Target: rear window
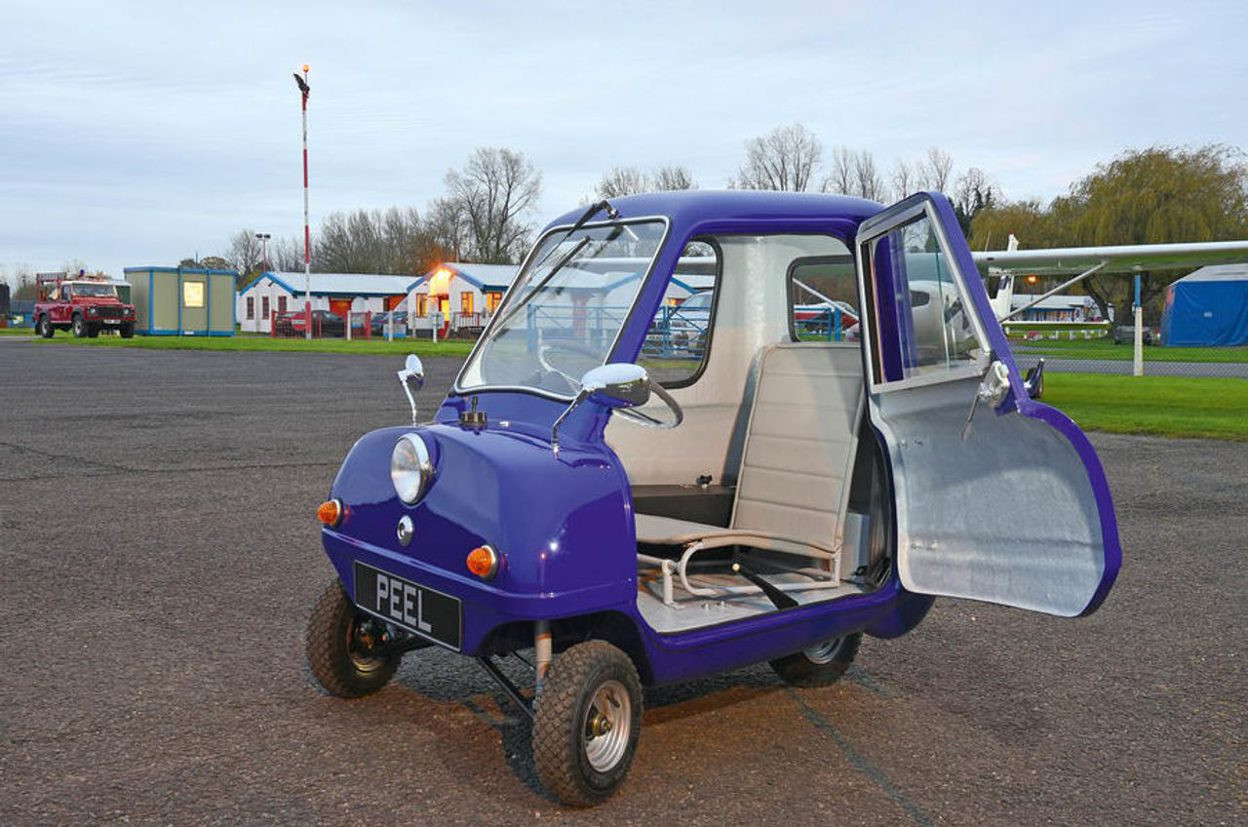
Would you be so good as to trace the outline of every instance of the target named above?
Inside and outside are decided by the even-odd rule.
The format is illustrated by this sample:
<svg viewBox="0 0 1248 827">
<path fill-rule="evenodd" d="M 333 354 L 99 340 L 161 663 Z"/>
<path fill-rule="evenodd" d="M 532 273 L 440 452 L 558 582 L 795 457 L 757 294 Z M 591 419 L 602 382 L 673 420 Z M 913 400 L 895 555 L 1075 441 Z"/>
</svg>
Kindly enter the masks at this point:
<svg viewBox="0 0 1248 827">
<path fill-rule="evenodd" d="M 848 252 L 844 255 L 814 256 L 795 259 L 790 265 L 788 272 L 791 334 L 794 341 L 843 341 L 856 339 L 859 310 L 857 277 L 853 258 Z"/>
</svg>

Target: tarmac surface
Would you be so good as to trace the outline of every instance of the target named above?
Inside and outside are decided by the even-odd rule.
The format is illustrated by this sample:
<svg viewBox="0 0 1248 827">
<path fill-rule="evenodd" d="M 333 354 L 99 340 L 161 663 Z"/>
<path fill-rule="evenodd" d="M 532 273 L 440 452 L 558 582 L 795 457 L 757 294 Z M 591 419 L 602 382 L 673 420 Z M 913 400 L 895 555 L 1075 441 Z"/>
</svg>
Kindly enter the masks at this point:
<svg viewBox="0 0 1248 827">
<path fill-rule="evenodd" d="M 1245 578 L 1248 574 L 1248 444 L 1093 435 L 1115 492 L 1125 551 L 1124 568 L 1105 606 L 1089 619 L 1065 620 L 970 602 L 940 600 L 919 629 L 899 641 L 866 640 L 847 679 L 825 690 L 792 690 L 763 665 L 708 680 L 648 690 L 641 742 L 629 781 L 615 798 L 591 813 L 564 810 L 542 795 L 527 756 L 528 725 L 472 661 L 438 650 L 409 654 L 395 682 L 374 697 L 345 702 L 319 692 L 303 663 L 303 632 L 310 606 L 332 571 L 321 551 L 313 512 L 352 441 L 366 430 L 408 418 L 394 358 L 363 356 L 88 349 L 42 342 L 0 342 L 0 629 L 0 824 L 111 822 L 174 823 L 486 823 L 548 822 L 837 823 L 1243 823 L 1248 817 L 1248 678 L 1245 671 Z M 429 360 L 423 410 L 431 411 L 456 370 L 455 361 Z"/>
</svg>

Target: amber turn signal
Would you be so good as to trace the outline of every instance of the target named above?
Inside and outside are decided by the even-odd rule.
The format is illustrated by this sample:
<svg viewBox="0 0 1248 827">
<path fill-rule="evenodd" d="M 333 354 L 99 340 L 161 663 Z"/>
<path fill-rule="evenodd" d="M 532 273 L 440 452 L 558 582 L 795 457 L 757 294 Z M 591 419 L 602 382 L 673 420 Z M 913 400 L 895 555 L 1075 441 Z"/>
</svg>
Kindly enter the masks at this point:
<svg viewBox="0 0 1248 827">
<path fill-rule="evenodd" d="M 341 521 L 345 513 L 345 508 L 339 499 L 332 499 L 321 503 L 317 510 L 317 518 L 325 525 L 331 527 L 337 527 Z"/>
<path fill-rule="evenodd" d="M 492 579 L 498 571 L 499 559 L 495 550 L 490 545 L 484 545 L 471 550 L 466 559 L 466 565 L 470 572 L 482 579 Z"/>
</svg>

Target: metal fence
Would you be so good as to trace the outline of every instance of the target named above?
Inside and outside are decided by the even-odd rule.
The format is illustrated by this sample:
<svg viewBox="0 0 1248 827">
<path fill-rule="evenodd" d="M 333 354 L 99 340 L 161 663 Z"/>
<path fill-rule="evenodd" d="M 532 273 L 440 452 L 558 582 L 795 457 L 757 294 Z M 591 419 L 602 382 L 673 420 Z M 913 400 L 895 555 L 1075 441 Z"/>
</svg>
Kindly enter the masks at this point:
<svg viewBox="0 0 1248 827">
<path fill-rule="evenodd" d="M 1029 368 L 1044 358 L 1046 371 L 1115 375 L 1142 375 L 1237 378 L 1248 379 L 1248 342 L 1237 344 L 1169 344 L 1160 325 L 1140 325 L 1138 342 L 1135 325 L 1102 323 L 1006 323 L 1005 328 L 1020 368 Z"/>
</svg>

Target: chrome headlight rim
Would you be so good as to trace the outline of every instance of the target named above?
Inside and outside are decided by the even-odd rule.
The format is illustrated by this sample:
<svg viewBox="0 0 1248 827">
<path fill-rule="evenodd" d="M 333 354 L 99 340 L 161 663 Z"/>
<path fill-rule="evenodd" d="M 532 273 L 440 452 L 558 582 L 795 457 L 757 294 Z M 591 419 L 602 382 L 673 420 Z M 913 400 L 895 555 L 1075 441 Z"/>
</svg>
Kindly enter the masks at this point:
<svg viewBox="0 0 1248 827">
<path fill-rule="evenodd" d="M 433 478 L 434 470 L 431 454 L 428 446 L 418 433 L 406 433 L 398 439 L 392 452 L 390 464 L 390 475 L 396 494 L 402 502 L 408 505 L 415 505 L 423 498 Z"/>
</svg>

